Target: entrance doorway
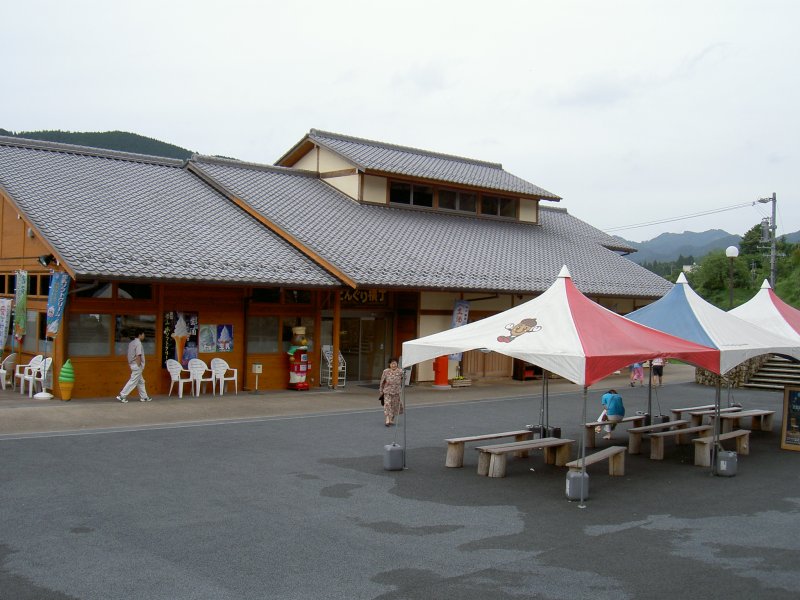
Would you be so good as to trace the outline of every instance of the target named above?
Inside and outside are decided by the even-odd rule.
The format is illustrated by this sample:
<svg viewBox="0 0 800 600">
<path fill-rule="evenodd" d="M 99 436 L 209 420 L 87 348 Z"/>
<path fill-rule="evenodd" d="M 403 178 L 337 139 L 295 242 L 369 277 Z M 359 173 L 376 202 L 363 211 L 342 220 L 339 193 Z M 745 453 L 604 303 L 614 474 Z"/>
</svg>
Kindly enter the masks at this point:
<svg viewBox="0 0 800 600">
<path fill-rule="evenodd" d="M 384 316 L 342 316 L 340 330 L 340 350 L 346 362 L 348 381 L 378 381 L 389 357 L 388 350 L 391 346 L 390 341 L 390 331 L 391 319 Z M 323 316 L 322 325 L 322 345 L 332 345 L 332 319 Z"/>
</svg>

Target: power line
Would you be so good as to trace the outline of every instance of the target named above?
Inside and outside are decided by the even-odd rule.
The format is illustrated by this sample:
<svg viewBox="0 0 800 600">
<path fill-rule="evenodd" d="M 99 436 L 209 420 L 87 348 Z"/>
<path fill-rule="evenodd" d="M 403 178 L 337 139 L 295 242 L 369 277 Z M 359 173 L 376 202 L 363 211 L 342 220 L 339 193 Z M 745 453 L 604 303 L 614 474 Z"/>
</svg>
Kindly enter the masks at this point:
<svg viewBox="0 0 800 600">
<path fill-rule="evenodd" d="M 607 232 L 612 232 L 638 228 L 667 223 L 684 220 L 707 215 L 734 210 L 746 207 L 753 206 L 756 202 L 747 202 L 725 207 L 674 217 L 647 222 L 623 226 L 619 226 L 605 229 L 603 231 Z"/>
</svg>

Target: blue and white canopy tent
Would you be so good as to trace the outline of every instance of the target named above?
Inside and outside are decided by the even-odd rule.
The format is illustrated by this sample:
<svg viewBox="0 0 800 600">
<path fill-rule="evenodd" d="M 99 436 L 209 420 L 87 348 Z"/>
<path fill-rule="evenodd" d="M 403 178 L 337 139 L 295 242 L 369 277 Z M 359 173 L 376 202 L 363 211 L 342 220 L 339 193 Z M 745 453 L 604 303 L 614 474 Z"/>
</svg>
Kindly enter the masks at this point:
<svg viewBox="0 0 800 600">
<path fill-rule="evenodd" d="M 800 342 L 777 334 L 726 312 L 705 301 L 691 288 L 685 276 L 681 274 L 672 290 L 657 301 L 627 315 L 626 318 L 638 323 L 702 345 L 718 349 L 720 353 L 720 363 L 719 374 L 724 375 L 747 359 L 766 354 L 778 354 L 800 361 Z M 718 381 L 715 405 L 719 412 L 721 381 Z M 719 417 L 715 421 L 714 437 L 719 438 Z M 719 444 L 716 438 L 714 448 Z"/>
</svg>

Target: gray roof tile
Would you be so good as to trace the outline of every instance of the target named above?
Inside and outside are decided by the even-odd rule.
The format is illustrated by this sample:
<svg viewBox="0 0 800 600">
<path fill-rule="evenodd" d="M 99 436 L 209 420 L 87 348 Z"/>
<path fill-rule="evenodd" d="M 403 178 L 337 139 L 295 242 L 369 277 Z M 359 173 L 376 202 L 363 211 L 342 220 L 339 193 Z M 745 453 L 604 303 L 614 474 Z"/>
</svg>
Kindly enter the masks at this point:
<svg viewBox="0 0 800 600">
<path fill-rule="evenodd" d="M 180 161 L 43 143 L 13 138 L 0 138 L 0 185 L 79 277 L 137 278 L 303 286 L 338 286 L 340 282 L 181 166 Z"/>
<path fill-rule="evenodd" d="M 214 160 L 197 157 L 194 162 L 197 167 L 280 227 L 324 257 L 363 287 L 483 290 L 518 292 L 541 292 L 554 281 L 563 265 L 568 266 L 579 289 L 588 294 L 659 297 L 672 288 L 670 283 L 603 246 L 610 237 L 560 209 L 540 207 L 541 225 L 536 225 L 358 203 L 321 180 L 298 171 L 281 168 L 258 168 L 234 161 Z"/>
<path fill-rule="evenodd" d="M 473 186 L 497 191 L 530 195 L 553 200 L 560 200 L 559 196 L 503 170 L 501 164 L 476 160 L 358 138 L 312 129 L 308 135 L 308 139 L 335 152 L 359 168 L 393 174 L 423 178 L 448 183 Z"/>
</svg>

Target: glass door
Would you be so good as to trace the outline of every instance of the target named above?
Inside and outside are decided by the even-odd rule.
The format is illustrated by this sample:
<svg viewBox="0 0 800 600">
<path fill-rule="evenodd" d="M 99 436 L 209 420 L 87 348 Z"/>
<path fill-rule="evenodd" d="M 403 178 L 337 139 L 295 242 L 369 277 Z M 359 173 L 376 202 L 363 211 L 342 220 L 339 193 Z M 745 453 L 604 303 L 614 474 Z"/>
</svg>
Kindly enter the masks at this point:
<svg viewBox="0 0 800 600">
<path fill-rule="evenodd" d="M 348 381 L 378 381 L 389 357 L 387 353 L 390 319 L 383 317 L 365 317 L 343 316 L 341 320 L 340 333 L 340 350 L 346 362 Z M 332 321 L 323 319 L 323 344 L 328 344 L 329 332 L 325 338 L 325 332 L 332 331 Z"/>
<path fill-rule="evenodd" d="M 388 359 L 386 355 L 386 338 L 387 320 L 383 318 L 362 318 L 360 323 L 361 335 L 360 370 L 361 380 L 379 380 Z"/>
</svg>

